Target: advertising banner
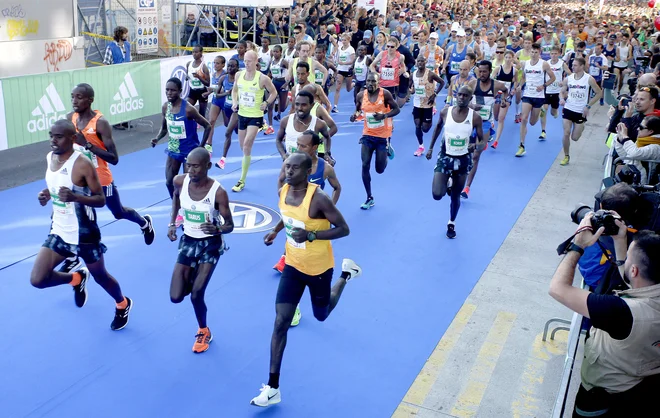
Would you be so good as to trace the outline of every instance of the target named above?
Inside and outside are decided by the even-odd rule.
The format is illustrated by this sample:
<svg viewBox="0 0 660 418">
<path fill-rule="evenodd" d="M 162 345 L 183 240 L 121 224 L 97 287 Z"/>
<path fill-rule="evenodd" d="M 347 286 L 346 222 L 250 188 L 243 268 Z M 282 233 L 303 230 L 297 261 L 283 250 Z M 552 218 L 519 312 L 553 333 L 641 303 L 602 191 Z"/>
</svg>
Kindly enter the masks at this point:
<svg viewBox="0 0 660 418">
<path fill-rule="evenodd" d="M 157 0 L 138 0 L 136 15 L 137 23 L 137 37 L 136 35 L 137 51 L 138 54 L 145 53 L 158 53 L 158 17 Z"/>
<path fill-rule="evenodd" d="M 187 68 L 187 63 L 192 62 L 193 59 L 191 55 L 182 56 L 164 59 L 160 60 L 160 73 L 161 77 L 160 84 L 160 96 L 163 104 L 166 100 L 164 87 L 167 80 L 173 77 L 179 78 L 182 82 L 183 86 L 182 98 L 187 98 L 189 91 L 189 86 L 186 80 Z M 213 70 L 213 61 L 217 55 L 223 55 L 227 60 L 237 52 L 233 50 L 220 52 L 204 53 L 203 59 L 212 74 Z"/>
<path fill-rule="evenodd" d="M 2 99 L 3 95 L 2 80 L 0 80 L 0 151 L 8 149 L 7 132 L 5 119 L 5 115 L 4 102 Z"/>
</svg>

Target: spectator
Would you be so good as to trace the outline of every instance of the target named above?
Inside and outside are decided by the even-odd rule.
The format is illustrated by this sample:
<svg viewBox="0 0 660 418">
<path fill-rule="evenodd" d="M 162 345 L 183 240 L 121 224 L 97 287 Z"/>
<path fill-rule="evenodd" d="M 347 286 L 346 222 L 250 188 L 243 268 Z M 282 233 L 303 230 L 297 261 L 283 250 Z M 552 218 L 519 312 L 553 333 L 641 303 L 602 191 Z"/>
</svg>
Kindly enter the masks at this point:
<svg viewBox="0 0 660 418">
<path fill-rule="evenodd" d="M 359 42 L 358 46 L 364 45 L 367 49 L 367 55 L 373 55 L 374 51 L 374 39 L 373 34 L 371 30 L 365 30 L 363 36 L 363 40 Z"/>
<path fill-rule="evenodd" d="M 617 139 L 614 143 L 615 149 L 618 155 L 623 158 L 628 158 L 632 160 L 625 163 L 631 163 L 637 167 L 642 175 L 642 184 L 646 184 L 648 179 L 646 166 L 641 160 L 660 160 L 660 117 L 656 116 L 646 116 L 639 125 L 638 133 L 636 142 L 632 142 L 628 135 L 628 130 L 625 124 L 621 123 L 617 127 Z"/>
<path fill-rule="evenodd" d="M 113 40 L 107 45 L 104 57 L 103 64 L 108 65 L 127 63 L 131 61 L 131 55 L 130 44 L 128 41 L 128 28 L 121 26 L 117 26 L 114 30 Z"/>
</svg>

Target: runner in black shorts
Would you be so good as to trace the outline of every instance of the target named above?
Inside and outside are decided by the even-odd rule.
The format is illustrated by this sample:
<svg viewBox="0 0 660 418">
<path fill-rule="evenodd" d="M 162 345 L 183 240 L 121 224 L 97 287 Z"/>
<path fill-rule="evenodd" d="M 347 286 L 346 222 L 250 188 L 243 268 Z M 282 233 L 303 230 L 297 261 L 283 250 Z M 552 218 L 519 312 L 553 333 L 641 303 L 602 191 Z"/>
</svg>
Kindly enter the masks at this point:
<svg viewBox="0 0 660 418">
<path fill-rule="evenodd" d="M 193 61 L 186 64 L 186 77 L 190 87 L 187 99 L 190 104 L 194 106 L 195 104 L 199 103 L 199 113 L 206 118 L 206 111 L 208 100 L 208 96 L 204 95 L 210 85 L 210 72 L 203 59 L 203 46 L 195 46 L 192 53 Z"/>
</svg>

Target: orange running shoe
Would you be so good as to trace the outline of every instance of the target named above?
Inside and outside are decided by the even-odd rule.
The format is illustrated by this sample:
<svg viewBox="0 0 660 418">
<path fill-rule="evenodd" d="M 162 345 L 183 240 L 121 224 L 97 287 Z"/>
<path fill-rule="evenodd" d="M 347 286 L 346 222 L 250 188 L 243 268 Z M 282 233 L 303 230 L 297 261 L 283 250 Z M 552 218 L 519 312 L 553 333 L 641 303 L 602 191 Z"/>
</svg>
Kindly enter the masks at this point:
<svg viewBox="0 0 660 418">
<path fill-rule="evenodd" d="M 282 255 L 278 262 L 273 266 L 273 269 L 281 273 L 282 273 L 285 266 L 285 262 L 286 260 L 285 255 Z"/>
<path fill-rule="evenodd" d="M 209 328 L 200 328 L 195 336 L 196 339 L 192 349 L 194 353 L 203 353 L 209 349 L 209 345 L 213 338 L 212 334 Z"/>
<path fill-rule="evenodd" d="M 275 131 L 273 127 L 271 126 L 270 126 L 266 129 L 265 134 L 266 135 L 270 135 L 274 133 Z"/>
</svg>

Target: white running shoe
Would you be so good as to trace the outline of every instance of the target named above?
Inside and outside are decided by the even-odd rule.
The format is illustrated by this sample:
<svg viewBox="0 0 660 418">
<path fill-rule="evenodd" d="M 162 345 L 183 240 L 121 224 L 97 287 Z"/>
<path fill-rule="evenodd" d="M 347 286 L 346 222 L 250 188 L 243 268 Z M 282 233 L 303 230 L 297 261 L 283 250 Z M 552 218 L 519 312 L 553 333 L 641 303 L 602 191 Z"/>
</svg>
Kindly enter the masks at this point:
<svg viewBox="0 0 660 418">
<path fill-rule="evenodd" d="M 342 262 L 342 272 L 348 272 L 349 276 L 346 280 L 347 282 L 361 276 L 362 272 L 362 268 L 357 265 L 353 260 L 345 258 Z"/>
<path fill-rule="evenodd" d="M 274 389 L 267 385 L 262 384 L 262 388 L 260 390 L 261 393 L 256 397 L 251 400 L 250 404 L 261 407 L 267 407 L 281 402 L 281 395 L 279 389 Z"/>
</svg>

